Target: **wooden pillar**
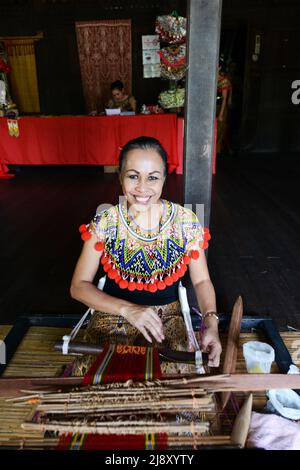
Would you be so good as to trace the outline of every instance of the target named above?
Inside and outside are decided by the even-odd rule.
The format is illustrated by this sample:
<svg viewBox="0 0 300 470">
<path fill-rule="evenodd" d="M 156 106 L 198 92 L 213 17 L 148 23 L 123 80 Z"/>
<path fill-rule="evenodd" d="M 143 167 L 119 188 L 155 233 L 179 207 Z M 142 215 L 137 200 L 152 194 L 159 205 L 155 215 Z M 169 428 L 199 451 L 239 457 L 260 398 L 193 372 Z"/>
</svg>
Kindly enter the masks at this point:
<svg viewBox="0 0 300 470">
<path fill-rule="evenodd" d="M 212 161 L 217 81 L 222 0 L 188 0 L 188 33 L 187 47 L 188 67 L 186 83 L 186 88 L 184 166 L 184 204 L 191 204 L 193 209 L 199 216 L 199 209 L 196 205 L 204 204 L 204 221 L 200 212 L 200 222 L 209 227 L 211 196 L 212 172 Z"/>
</svg>

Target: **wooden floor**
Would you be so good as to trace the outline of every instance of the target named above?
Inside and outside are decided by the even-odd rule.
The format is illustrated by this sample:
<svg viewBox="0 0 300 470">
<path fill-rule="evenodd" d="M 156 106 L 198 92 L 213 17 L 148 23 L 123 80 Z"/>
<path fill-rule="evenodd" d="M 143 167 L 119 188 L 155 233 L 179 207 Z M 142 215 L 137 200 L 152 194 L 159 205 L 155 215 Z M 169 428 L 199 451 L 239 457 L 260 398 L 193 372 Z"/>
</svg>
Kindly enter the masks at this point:
<svg viewBox="0 0 300 470">
<path fill-rule="evenodd" d="M 209 251 L 208 260 L 211 276 L 217 295 L 218 310 L 225 313 L 231 311 L 235 299 L 239 294 L 243 296 L 245 314 L 269 314 L 282 326 L 300 327 L 300 285 L 299 266 L 300 262 L 299 231 L 300 220 L 298 191 L 300 163 L 299 158 L 287 156 L 272 157 L 256 156 L 245 158 L 219 158 L 217 165 L 217 174 L 213 179 L 211 226 L 212 238 Z M 82 244 L 77 229 L 81 223 L 88 222 L 101 202 L 116 203 L 120 190 L 116 174 L 104 174 L 100 167 L 64 167 L 15 167 L 16 178 L 12 180 L 0 180 L 0 244 L 1 248 L 0 259 L 1 272 L 0 281 L 0 323 L 12 323 L 22 313 L 82 313 L 86 308 L 69 297 L 69 287 L 71 276 Z M 169 175 L 164 196 L 176 202 L 182 202 L 182 176 Z"/>
</svg>

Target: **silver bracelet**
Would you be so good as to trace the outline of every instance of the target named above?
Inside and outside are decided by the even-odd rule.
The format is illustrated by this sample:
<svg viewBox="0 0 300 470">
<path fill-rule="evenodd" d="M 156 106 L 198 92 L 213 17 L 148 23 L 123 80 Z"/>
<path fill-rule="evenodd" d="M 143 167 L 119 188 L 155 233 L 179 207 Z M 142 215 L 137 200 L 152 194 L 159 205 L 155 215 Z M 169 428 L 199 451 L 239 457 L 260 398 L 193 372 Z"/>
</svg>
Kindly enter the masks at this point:
<svg viewBox="0 0 300 470">
<path fill-rule="evenodd" d="M 202 321 L 203 321 L 208 317 L 212 317 L 216 318 L 216 319 L 219 323 L 219 315 L 218 317 L 217 312 L 213 311 L 209 311 L 203 314 L 202 315 Z"/>
</svg>

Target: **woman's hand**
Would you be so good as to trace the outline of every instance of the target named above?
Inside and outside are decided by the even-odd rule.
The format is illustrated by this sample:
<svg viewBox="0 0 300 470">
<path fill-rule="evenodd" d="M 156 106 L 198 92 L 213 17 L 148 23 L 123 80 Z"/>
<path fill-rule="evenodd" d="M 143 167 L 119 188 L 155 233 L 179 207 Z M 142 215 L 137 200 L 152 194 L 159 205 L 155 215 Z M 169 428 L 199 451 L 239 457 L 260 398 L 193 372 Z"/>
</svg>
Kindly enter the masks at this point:
<svg viewBox="0 0 300 470">
<path fill-rule="evenodd" d="M 222 347 L 220 341 L 218 331 L 215 327 L 210 326 L 205 329 L 202 335 L 201 348 L 203 352 L 207 352 L 209 354 L 208 359 L 208 366 L 213 367 L 218 367 L 220 362 L 220 356 L 222 351 Z"/>
<path fill-rule="evenodd" d="M 164 340 L 163 326 L 160 318 L 154 310 L 150 307 L 135 305 L 130 305 L 123 308 L 120 313 L 129 323 L 135 327 L 142 333 L 146 340 L 152 343 L 152 340 L 149 333 L 154 337 L 156 341 L 160 343 Z"/>
</svg>

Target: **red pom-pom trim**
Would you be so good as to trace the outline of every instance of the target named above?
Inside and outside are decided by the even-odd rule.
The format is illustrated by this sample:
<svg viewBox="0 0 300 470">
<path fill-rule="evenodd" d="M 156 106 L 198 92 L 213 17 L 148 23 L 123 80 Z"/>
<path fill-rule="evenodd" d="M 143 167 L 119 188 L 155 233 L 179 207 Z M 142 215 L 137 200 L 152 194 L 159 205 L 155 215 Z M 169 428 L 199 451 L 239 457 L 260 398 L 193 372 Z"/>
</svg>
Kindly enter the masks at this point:
<svg viewBox="0 0 300 470">
<path fill-rule="evenodd" d="M 128 289 L 129 291 L 133 291 L 136 290 L 136 283 L 132 281 L 131 280 L 128 284 Z"/>
<path fill-rule="evenodd" d="M 104 272 L 109 273 L 107 272 L 111 270 L 111 265 L 110 263 L 106 263 L 106 265 L 105 263 L 103 267 L 104 271 Z"/>
<path fill-rule="evenodd" d="M 199 258 L 200 254 L 198 250 L 191 250 L 190 254 L 192 259 L 195 260 L 197 260 Z"/>
<path fill-rule="evenodd" d="M 185 270 L 182 269 L 180 272 L 179 277 L 182 278 L 185 274 Z"/>
<path fill-rule="evenodd" d="M 178 273 L 173 273 L 171 276 L 171 277 L 173 281 L 173 282 L 177 282 L 179 278 L 180 277 L 176 274 Z"/>
<path fill-rule="evenodd" d="M 108 257 L 105 255 L 104 254 L 101 258 L 101 264 L 104 265 L 109 261 L 109 257 Z"/>
<path fill-rule="evenodd" d="M 107 272 L 109 278 L 112 279 L 116 279 L 118 277 L 118 273 L 116 269 L 114 268 L 113 268 L 109 270 L 108 273 Z"/>
<path fill-rule="evenodd" d="M 102 242 L 97 242 L 94 247 L 96 251 L 102 251 L 104 248 L 104 243 Z"/>
<path fill-rule="evenodd" d="M 150 283 L 148 289 L 149 292 L 154 293 L 157 291 L 157 285 L 153 283 Z"/>
<path fill-rule="evenodd" d="M 143 282 L 137 282 L 136 285 L 136 290 L 141 291 L 144 289 L 144 285 Z"/>
<path fill-rule="evenodd" d="M 86 241 L 90 239 L 91 237 L 91 233 L 88 231 L 86 231 L 81 234 L 81 239 L 84 241 Z"/>
<path fill-rule="evenodd" d="M 118 285 L 119 283 L 122 278 L 119 274 L 115 279 L 115 281 Z"/>
<path fill-rule="evenodd" d="M 204 232 L 203 236 L 204 240 L 209 241 L 211 239 L 211 235 L 210 234 L 209 229 L 204 228 Z"/>
<path fill-rule="evenodd" d="M 171 276 L 167 276 L 166 278 L 165 276 L 164 282 L 166 285 L 167 286 L 171 286 L 173 284 L 173 280 Z"/>
<path fill-rule="evenodd" d="M 126 289 L 128 286 L 128 281 L 124 279 L 122 279 L 119 283 L 119 287 L 122 289 Z"/>
<path fill-rule="evenodd" d="M 162 290 L 166 289 L 166 285 L 165 282 L 161 281 L 160 280 L 157 284 L 157 288 L 160 290 Z"/>
<path fill-rule="evenodd" d="M 186 265 L 188 265 L 190 262 L 190 257 L 188 255 L 184 255 L 183 260 Z"/>
<path fill-rule="evenodd" d="M 209 245 L 207 241 L 205 240 L 200 243 L 200 247 L 205 250 L 206 249 L 207 249 Z"/>
<path fill-rule="evenodd" d="M 88 230 L 88 228 L 85 224 L 81 224 L 83 225 L 80 225 L 79 230 L 80 233 L 82 233 Z"/>
<path fill-rule="evenodd" d="M 144 287 L 144 291 L 148 291 L 149 283 L 145 283 L 143 289 Z"/>
<path fill-rule="evenodd" d="M 184 276 L 187 269 L 185 265 L 183 265 L 183 266 L 179 268 L 176 272 L 176 273 L 179 277 L 183 277 Z"/>
</svg>

